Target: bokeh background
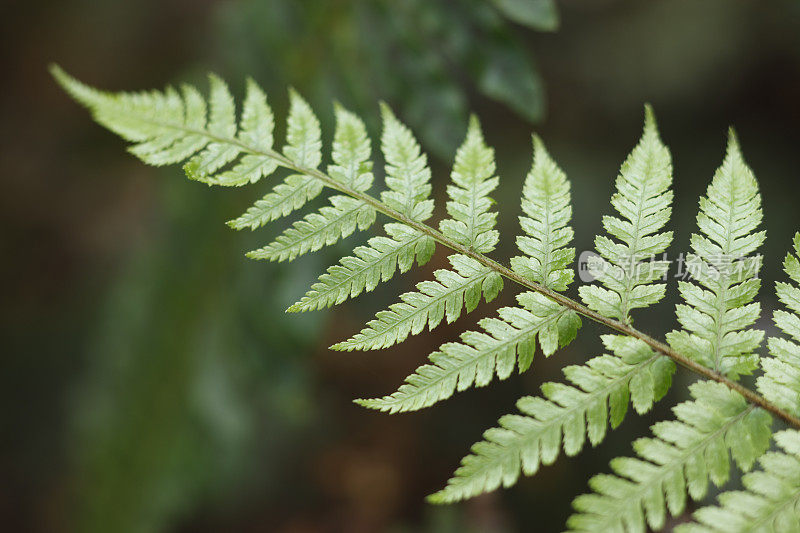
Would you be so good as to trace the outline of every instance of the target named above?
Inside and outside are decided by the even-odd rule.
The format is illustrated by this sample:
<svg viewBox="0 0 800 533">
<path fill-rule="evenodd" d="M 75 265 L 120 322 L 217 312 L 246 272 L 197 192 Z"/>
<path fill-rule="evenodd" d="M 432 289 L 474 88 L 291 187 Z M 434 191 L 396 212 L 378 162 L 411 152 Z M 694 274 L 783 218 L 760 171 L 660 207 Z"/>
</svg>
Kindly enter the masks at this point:
<svg viewBox="0 0 800 533">
<path fill-rule="evenodd" d="M 325 350 L 446 260 L 441 250 L 430 264 L 330 313 L 286 316 L 283 312 L 324 268 L 368 236 L 362 234 L 287 267 L 248 261 L 243 253 L 267 241 L 279 227 L 239 234 L 224 226 L 271 186 L 266 182 L 240 190 L 219 190 L 185 180 L 179 168 L 149 169 L 124 152 L 124 143 L 99 127 L 54 84 L 45 67 L 55 61 L 81 80 L 108 89 L 141 89 L 188 81 L 202 84 L 207 70 L 223 75 L 240 96 L 246 74 L 266 87 L 279 117 L 285 112 L 287 86 L 295 86 L 314 103 L 330 139 L 333 99 L 361 113 L 377 136 L 377 100 L 386 99 L 418 133 L 432 159 L 439 216 L 454 148 L 461 139 L 470 108 L 478 113 L 499 160 L 502 244 L 495 257 L 511 257 L 521 184 L 530 160 L 530 132 L 538 131 L 573 182 L 577 249 L 590 249 L 620 164 L 640 134 L 643 102 L 652 102 L 675 165 L 674 255 L 687 249 L 698 199 L 723 156 L 726 128 L 733 123 L 762 186 L 766 208 L 765 317 L 776 306 L 771 288 L 793 231 L 800 229 L 800 2 L 787 0 L 569 0 L 554 7 L 544 0 L 336 0 L 163 0 L 115 1 L 64 0 L 5 4 L 0 22 L 3 81 L 0 93 L 0 222 L 1 314 L 0 529 L 7 531 L 101 532 L 332 531 L 561 531 L 571 500 L 612 456 L 630 453 L 630 443 L 684 395 L 678 385 L 651 415 L 632 415 L 599 447 L 560 461 L 514 487 L 446 508 L 426 505 L 423 497 L 441 487 L 472 443 L 524 394 L 535 393 L 542 381 L 559 379 L 561 367 L 599 354 L 601 329 L 586 323 L 576 343 L 549 359 L 538 357 L 530 371 L 485 389 L 471 390 L 420 413 L 390 416 L 358 408 L 350 400 L 390 393 L 440 344 L 513 298 L 514 288 L 455 324 L 378 353 L 336 353 Z M 668 301 L 639 315 L 638 325 L 660 336 L 674 326 L 674 292 Z M 680 370 L 675 381 L 683 386 L 692 378 Z"/>
</svg>

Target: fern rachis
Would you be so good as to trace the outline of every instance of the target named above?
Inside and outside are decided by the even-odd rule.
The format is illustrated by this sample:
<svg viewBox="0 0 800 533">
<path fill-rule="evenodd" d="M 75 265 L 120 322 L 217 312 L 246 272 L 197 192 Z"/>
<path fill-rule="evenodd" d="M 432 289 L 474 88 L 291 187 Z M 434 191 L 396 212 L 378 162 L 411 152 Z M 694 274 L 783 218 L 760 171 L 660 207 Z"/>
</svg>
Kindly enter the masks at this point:
<svg viewBox="0 0 800 533">
<path fill-rule="evenodd" d="M 530 368 L 537 342 L 547 357 L 574 339 L 582 317 L 604 324 L 617 334 L 603 337 L 609 353 L 564 369 L 568 384 L 550 383 L 542 387 L 543 398 L 527 397 L 518 403 L 522 415 L 508 415 L 476 446 L 450 484 L 432 499 L 449 502 L 515 482 L 521 472 L 528 474 L 553 461 L 562 448 L 568 456 L 577 453 L 587 440 L 596 445 L 623 418 L 629 403 L 641 414 L 666 393 L 677 362 L 706 380 L 691 386 L 693 400 L 676 406 L 677 421 L 654 425 L 655 438 L 636 441 L 640 459 L 620 459 L 611 464 L 617 475 L 601 477 L 593 484 L 598 494 L 579 498 L 570 525 L 580 529 L 642 530 L 645 523 L 660 528 L 668 511 L 680 513 L 686 496 L 701 497 L 708 479 L 719 485 L 727 479 L 729 452 L 743 469 L 749 469 L 767 448 L 772 414 L 793 428 L 800 428 L 796 398 L 800 391 L 800 288 L 779 283 L 778 295 L 789 310 L 775 313 L 776 323 L 790 339 L 770 338 L 771 358 L 760 359 L 756 353 L 762 334 L 750 327 L 761 310 L 756 301 L 759 261 L 749 257 L 762 242 L 760 194 L 733 136 L 724 162 L 702 202 L 692 249 L 701 267 L 693 281 L 680 284 L 684 303 L 676 311 L 683 330 L 669 333 L 668 345 L 632 327 L 631 311 L 655 305 L 664 295 L 664 285 L 657 282 L 667 265 L 647 258 L 663 252 L 673 235 L 664 229 L 671 213 L 671 161 L 648 107 L 643 136 L 621 168 L 612 205 L 619 215 L 602 219 L 608 235 L 594 240 L 600 258 L 591 265 L 599 283 L 578 288 L 583 304 L 563 294 L 574 280 L 569 183 L 537 137 L 534 141 L 534 161 L 523 191 L 520 255 L 507 267 L 488 257 L 498 240 L 489 195 L 497 185 L 493 152 L 484 142 L 477 119 L 473 119 L 454 163 L 447 218 L 437 229 L 427 223 L 433 212 L 428 161 L 413 135 L 384 104 L 381 109 L 384 126 L 381 142 L 387 187 L 378 198 L 368 193 L 373 183 L 370 140 L 360 119 L 337 105 L 332 161 L 325 172 L 318 168 L 323 159 L 320 124 L 310 107 L 295 91 L 290 92 L 287 143 L 280 152 L 273 147 L 274 117 L 263 92 L 250 80 L 238 124 L 235 103 L 223 81 L 212 76 L 208 102 L 192 87 L 145 93 L 106 94 L 79 83 L 56 67 L 52 72 L 69 93 L 92 111 L 97 121 L 136 145 L 129 150 L 149 165 L 182 163 L 189 178 L 212 185 L 239 186 L 256 183 L 283 168 L 291 173 L 230 226 L 253 229 L 298 210 L 327 188 L 334 192 L 330 205 L 297 221 L 276 241 L 253 255 L 285 261 L 371 227 L 378 213 L 389 217 L 384 236 L 374 236 L 327 270 L 291 311 L 305 311 L 333 306 L 430 259 L 436 243 L 452 251 L 451 270 L 438 271 L 436 281 L 424 282 L 340 348 L 379 349 L 473 310 L 479 298 L 493 299 L 505 279 L 523 288 L 517 306 L 500 309 L 497 317 L 480 319 L 481 331 L 466 331 L 460 343 L 447 343 L 393 395 L 363 404 L 390 411 L 418 409 L 450 396 L 453 392 Z M 790 479 L 779 496 L 761 491 L 755 477 L 745 477 L 747 489 L 760 494 L 763 523 L 783 532 L 784 510 L 798 502 L 798 483 Z M 674 473 L 696 463 L 698 452 L 714 458 L 713 469 L 677 482 Z M 766 372 L 757 382 L 762 396 L 738 383 L 739 374 L 752 372 L 760 364 Z M 790 255 L 785 267 L 793 282 L 800 283 L 800 260 Z M 789 457 L 797 451 L 785 432 L 775 435 Z M 737 497 L 724 497 L 723 510 L 698 513 L 702 523 L 714 513 L 736 514 L 725 505 Z M 620 502 L 636 501 L 621 519 L 612 512 Z M 763 455 L 762 465 L 775 478 L 775 456 Z M 716 255 L 734 256 L 734 261 L 714 261 Z M 682 431 L 693 434 L 689 441 L 676 436 Z M 800 236 L 794 246 L 800 255 Z"/>
</svg>

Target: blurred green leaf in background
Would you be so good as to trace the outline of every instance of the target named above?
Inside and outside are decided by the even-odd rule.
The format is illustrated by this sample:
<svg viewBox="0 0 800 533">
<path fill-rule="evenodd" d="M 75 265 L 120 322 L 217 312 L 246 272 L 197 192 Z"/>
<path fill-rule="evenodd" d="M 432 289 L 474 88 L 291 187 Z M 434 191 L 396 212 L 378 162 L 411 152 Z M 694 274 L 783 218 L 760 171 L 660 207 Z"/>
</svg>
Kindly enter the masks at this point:
<svg viewBox="0 0 800 533">
<path fill-rule="evenodd" d="M 527 120 L 538 122 L 544 117 L 546 104 L 544 85 L 515 23 L 540 31 L 554 31 L 558 25 L 557 11 L 551 0 L 526 1 L 498 0 L 489 3 L 478 0 L 431 1 L 427 0 L 353 0 L 345 2 L 322 2 L 310 0 L 246 0 L 225 5 L 222 10 L 219 55 L 238 72 L 245 72 L 266 81 L 268 93 L 285 90 L 275 81 L 290 79 L 311 99 L 314 106 L 327 106 L 332 96 L 365 117 L 377 128 L 375 105 L 378 100 L 388 100 L 419 134 L 427 147 L 443 157 L 449 157 L 462 136 L 470 106 L 470 93 L 477 92 L 507 106 Z"/>
</svg>

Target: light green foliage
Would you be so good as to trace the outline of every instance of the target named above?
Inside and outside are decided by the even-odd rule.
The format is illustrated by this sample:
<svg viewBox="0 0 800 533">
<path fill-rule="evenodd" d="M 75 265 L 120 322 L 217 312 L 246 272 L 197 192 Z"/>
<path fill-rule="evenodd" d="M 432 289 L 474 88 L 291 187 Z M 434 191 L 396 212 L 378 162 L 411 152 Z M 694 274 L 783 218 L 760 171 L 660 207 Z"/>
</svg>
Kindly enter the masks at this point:
<svg viewBox="0 0 800 533">
<path fill-rule="evenodd" d="M 386 184 L 390 190 L 380 193 L 383 203 L 414 220 L 421 222 L 426 220 L 432 215 L 433 201 L 429 199 L 431 188 L 430 182 L 431 172 L 427 164 L 427 156 L 422 152 L 418 143 L 409 129 L 398 120 L 386 104 L 382 104 L 381 109 L 384 125 L 381 141 L 383 154 L 386 161 Z"/>
<path fill-rule="evenodd" d="M 800 531 L 800 432 L 792 429 L 775 433 L 774 438 L 785 453 L 777 452 L 768 452 L 758 460 L 763 469 L 746 474 L 742 481 L 746 491 L 737 491 L 725 492 L 719 496 L 720 507 L 704 507 L 693 514 L 698 523 L 685 524 L 677 527 L 675 532 L 682 533 L 780 533 Z"/>
<path fill-rule="evenodd" d="M 330 198 L 330 204 L 296 222 L 273 242 L 258 250 L 248 253 L 249 258 L 277 261 L 293 260 L 299 255 L 333 244 L 341 238 L 349 236 L 357 229 L 365 230 L 375 222 L 376 210 L 362 201 L 343 195 L 335 195 Z M 373 182 L 370 144 L 363 122 L 356 116 L 337 105 L 335 109 L 337 122 L 332 155 L 334 164 L 328 167 L 329 175 L 354 190 L 362 192 L 368 190 Z M 310 159 L 312 163 L 320 158 L 318 146 L 320 133 L 318 123 L 305 102 L 292 92 L 292 106 L 289 118 L 289 131 L 290 145 L 285 148 L 286 153 L 301 160 Z"/>
<path fill-rule="evenodd" d="M 646 107 L 643 137 L 622 166 L 611 202 L 619 217 L 604 216 L 603 224 L 610 237 L 598 236 L 594 242 L 599 256 L 588 265 L 600 284 L 578 288 L 588 310 L 561 294 L 574 282 L 570 185 L 537 136 L 533 138 L 533 163 L 525 180 L 517 245 L 522 254 L 511 260 L 513 275 L 484 254 L 492 252 L 499 241 L 490 193 L 498 186 L 493 149 L 486 145 L 477 118 L 473 117 L 456 156 L 448 188 L 447 219 L 440 223 L 441 234 L 425 223 L 433 214 L 431 169 L 413 133 L 383 104 L 381 145 L 387 186 L 378 200 L 367 193 L 374 181 L 371 142 L 361 118 L 335 105 L 336 127 L 326 173 L 319 169 L 324 160 L 320 122 L 306 101 L 290 90 L 285 147 L 273 149 L 275 120 L 264 93 L 249 79 L 240 117 L 226 83 L 211 75 L 208 99 L 188 85 L 179 90 L 111 94 L 90 88 L 53 67 L 54 76 L 74 98 L 90 109 L 97 121 L 134 144 L 129 151 L 150 165 L 183 163 L 188 178 L 212 185 L 240 186 L 254 183 L 284 167 L 288 174 L 230 226 L 254 229 L 301 208 L 328 187 L 334 191 L 326 205 L 296 221 L 272 242 L 249 256 L 285 262 L 372 226 L 379 211 L 394 220 L 384 224 L 385 235 L 372 237 L 334 264 L 289 311 L 317 310 L 338 304 L 431 259 L 437 241 L 452 249 L 449 269 L 440 269 L 370 321 L 361 332 L 333 347 L 342 350 L 382 349 L 476 309 L 481 299 L 492 301 L 503 287 L 501 273 L 529 289 L 516 296 L 518 305 L 499 309 L 496 317 L 479 319 L 479 329 L 461 334 L 460 342 L 446 342 L 393 394 L 356 403 L 390 413 L 422 409 L 470 387 L 479 387 L 530 368 L 538 345 L 546 357 L 573 341 L 581 324 L 577 310 L 623 334 L 602 336 L 607 353 L 564 368 L 565 383 L 543 383 L 540 397 L 526 396 L 517 401 L 518 413 L 503 416 L 473 447 L 445 488 L 430 497 L 431 502 L 450 503 L 516 483 L 521 473 L 531 475 L 563 453 L 576 456 L 588 442 L 595 446 L 623 421 L 629 406 L 643 414 L 666 394 L 681 354 L 733 379 L 758 367 L 757 349 L 764 333 L 750 328 L 757 318 L 760 258 L 753 255 L 764 240 L 758 186 L 731 133 L 726 157 L 700 202 L 699 233 L 692 236 L 686 267 L 694 280 L 678 285 L 686 305 L 676 307 L 682 330 L 668 333 L 668 341 L 680 356 L 659 347 L 658 341 L 631 328 L 633 310 L 656 304 L 664 295 L 666 262 L 654 258 L 668 247 L 673 234 L 662 231 L 671 213 L 671 159 L 658 134 L 652 111 Z M 694 367 L 695 371 L 712 379 L 689 386 L 692 399 L 672 408 L 677 419 L 652 425 L 653 437 L 634 442 L 635 457 L 612 460 L 613 474 L 595 476 L 590 483 L 593 493 L 576 498 L 568 527 L 575 531 L 637 532 L 664 527 L 668 515 L 677 516 L 685 510 L 688 496 L 698 501 L 707 495 L 709 480 L 719 487 L 730 478 L 730 456 L 746 472 L 760 459 L 763 470 L 743 476 L 746 492 L 725 492 L 719 506 L 701 509 L 682 531 L 756 531 L 795 532 L 800 526 L 800 432 L 787 430 L 774 435 L 783 452 L 765 453 L 772 435 L 769 409 L 787 421 L 800 412 L 800 232 L 783 266 L 793 283 L 777 283 L 777 295 L 787 309 L 775 312 L 775 322 L 787 337 L 771 339 L 758 386 L 765 398 L 748 403 L 729 379 Z M 502 10 L 515 2 L 494 2 Z"/>
<path fill-rule="evenodd" d="M 612 353 L 591 359 L 584 365 L 566 367 L 563 372 L 570 384 L 546 383 L 542 386 L 543 397 L 524 397 L 516 405 L 523 414 L 502 416 L 497 428 L 488 429 L 482 442 L 476 443 L 446 487 L 429 498 L 435 503 L 446 503 L 471 497 L 480 493 L 515 484 L 521 471 L 527 475 L 535 474 L 540 465 L 554 462 L 562 447 L 567 455 L 575 455 L 581 450 L 587 436 L 593 446 L 605 438 L 608 424 L 614 429 L 623 421 L 630 400 L 637 412 L 644 413 L 667 392 L 675 366 L 671 360 L 655 353 L 645 344 L 625 336 L 606 335 L 602 341 Z M 529 256 L 512 258 L 512 266 L 517 273 L 555 290 L 564 290 L 573 280 L 574 272 L 568 268 L 574 259 L 574 249 L 563 247 L 571 241 L 573 233 L 568 224 L 571 214 L 569 184 L 565 176 L 548 155 L 540 139 L 534 136 L 534 163 L 524 185 L 522 207 L 527 217 L 520 217 L 522 228 L 528 234 L 517 238 L 519 249 Z M 669 184 L 669 154 L 658 139 L 652 112 L 647 108 L 644 138 L 623 167 L 623 177 L 618 178 L 618 187 L 629 195 L 629 182 L 643 183 L 643 195 L 651 197 L 646 218 L 661 228 L 669 215 L 668 203 L 672 193 L 663 191 Z M 612 200 L 615 205 L 628 206 L 624 193 L 619 192 Z M 612 229 L 625 223 L 617 219 L 606 218 L 606 227 Z M 645 307 L 655 302 L 642 299 L 636 307 Z M 609 239 L 598 237 L 598 243 L 612 243 Z M 640 176 L 651 176 L 654 183 L 649 183 Z M 620 270 L 616 276 L 628 275 Z M 632 213 L 621 210 L 627 217 Z"/>
<path fill-rule="evenodd" d="M 630 401 L 638 413 L 644 413 L 667 392 L 675 366 L 671 360 L 654 352 L 641 341 L 618 335 L 605 335 L 602 341 L 614 355 L 603 355 L 592 359 L 585 364 L 565 367 L 564 375 L 571 384 L 547 383 L 542 385 L 542 397 L 523 397 L 516 403 L 521 414 L 506 415 L 501 418 L 498 427 L 486 430 L 483 441 L 476 443 L 446 487 L 429 498 L 433 503 L 447 503 L 472 497 L 485 492 L 515 484 L 521 471 L 526 475 L 534 475 L 542 464 L 552 464 L 562 448 L 567 455 L 573 456 L 580 452 L 587 438 L 593 446 L 604 440 L 609 422 L 614 429 L 622 422 Z"/>
<path fill-rule="evenodd" d="M 318 196 L 323 188 L 322 182 L 317 178 L 307 175 L 293 175 L 289 176 L 269 193 L 259 200 L 241 216 L 228 224 L 235 229 L 256 229 L 291 212 L 304 206 L 306 202 Z M 310 163 L 314 169 L 321 162 L 321 133 L 318 120 L 308 105 L 293 89 L 290 93 L 290 108 L 287 133 L 288 143 L 284 148 L 284 152 L 289 159 L 301 165 Z M 318 217 L 325 217 L 323 212 Z M 311 220 L 307 224 L 314 224 Z"/>
<path fill-rule="evenodd" d="M 235 105 L 226 85 L 216 76 L 210 76 L 211 91 L 208 104 L 194 86 L 184 85 L 180 94 L 170 87 L 163 92 L 120 93 L 114 94 L 95 90 L 77 81 L 57 67 L 52 68 L 54 76 L 74 98 L 89 108 L 98 122 L 134 144 L 129 151 L 148 164 L 159 166 L 187 161 L 185 169 L 189 178 L 213 185 L 243 185 L 254 182 L 273 173 L 279 162 L 272 156 L 274 119 L 265 96 L 253 80 L 248 80 L 246 96 L 238 135 L 235 120 Z M 321 192 L 323 186 L 319 180 L 310 176 L 292 174 L 242 216 L 229 224 L 236 229 L 256 228 L 298 209 Z M 288 156 L 295 156 L 307 163 L 318 164 L 321 157 L 318 123 L 305 102 L 293 91 L 289 146 L 285 150 Z M 231 168 L 218 173 L 226 164 Z"/>
<path fill-rule="evenodd" d="M 276 161 L 262 153 L 272 148 L 273 116 L 263 93 L 252 80 L 248 80 L 244 111 L 238 135 L 233 100 L 224 82 L 215 76 L 209 76 L 211 91 L 208 106 L 196 89 L 186 84 L 180 93 L 170 87 L 162 92 L 118 93 L 114 94 L 95 90 L 77 81 L 57 67 L 52 67 L 53 75 L 73 97 L 88 108 L 99 123 L 135 144 L 128 150 L 146 163 L 157 166 L 177 163 L 190 159 L 186 164 L 187 174 L 193 179 L 219 185 L 241 185 L 258 181 L 262 177 L 271 174 L 277 168 Z M 218 169 L 236 160 L 236 164 L 228 171 L 217 174 Z"/>
<path fill-rule="evenodd" d="M 572 214 L 569 183 L 564 173 L 549 156 L 539 136 L 533 136 L 534 161 L 523 188 L 522 208 L 525 215 L 519 218 L 521 226 L 526 235 L 517 237 L 517 246 L 526 256 L 519 256 L 511 259 L 512 268 L 519 274 L 548 288 L 563 292 L 574 279 L 574 272 L 571 267 L 575 256 L 575 248 L 563 248 L 572 241 L 574 233 L 569 224 Z"/>
<path fill-rule="evenodd" d="M 373 290 L 380 281 L 388 281 L 398 268 L 403 273 L 412 267 L 415 257 L 419 265 L 426 263 L 433 254 L 435 244 L 432 238 L 404 224 L 390 223 L 384 227 L 389 237 L 378 237 L 370 239 L 367 246 L 356 247 L 354 255 L 342 258 L 338 264 L 329 268 L 300 300 L 289 308 L 290 312 L 315 310 L 338 304 L 363 292 Z M 410 130 L 398 120 L 386 104 L 381 104 L 384 126 L 381 145 L 386 165 L 386 183 L 389 190 L 381 192 L 381 199 L 387 205 L 414 220 L 421 222 L 432 216 L 433 202 L 429 197 L 431 192 L 430 173 L 426 157 Z"/>
<path fill-rule="evenodd" d="M 419 334 L 427 324 L 431 331 L 444 319 L 450 324 L 461 315 L 463 309 L 470 312 L 474 310 L 483 296 L 487 302 L 493 300 L 502 288 L 502 278 L 495 272 L 485 267 L 472 258 L 458 254 L 453 254 L 448 258 L 454 270 L 437 270 L 434 274 L 436 281 L 425 281 L 417 284 L 418 292 L 410 292 L 401 295 L 401 302 L 393 304 L 386 310 L 378 312 L 375 319 L 370 321 L 362 331 L 350 339 L 332 346 L 335 350 L 371 350 L 384 348 L 403 341 L 410 335 Z"/>
<path fill-rule="evenodd" d="M 403 341 L 411 334 L 416 335 L 427 325 L 431 331 L 445 319 L 449 324 L 460 317 L 463 309 L 470 313 L 475 309 L 482 295 L 487 302 L 495 298 L 502 288 L 502 279 L 496 271 L 463 254 L 453 254 L 448 259 L 454 270 L 437 270 L 434 274 L 436 281 L 425 281 L 417 284 L 418 291 L 402 294 L 400 302 L 391 305 L 388 310 L 378 312 L 375 319 L 369 322 L 366 328 L 349 340 L 333 345 L 332 349 L 349 350 L 367 350 L 384 348 Z M 498 178 L 493 176 L 495 167 L 493 150 L 485 145 L 477 118 L 473 117 L 464 142 L 457 152 L 452 174 L 453 184 L 447 188 L 451 200 L 446 206 L 451 217 L 440 222 L 442 233 L 462 245 L 481 253 L 491 251 L 498 240 L 498 232 L 494 229 L 497 214 L 488 211 L 493 201 L 487 195 L 497 187 Z"/>
<path fill-rule="evenodd" d="M 693 253 L 687 255 L 686 266 L 696 283 L 680 282 L 679 289 L 687 305 L 677 306 L 677 315 L 684 331 L 668 333 L 667 338 L 672 347 L 703 365 L 732 377 L 751 373 L 758 365 L 758 356 L 754 353 L 763 339 L 763 331 L 749 328 L 759 317 L 761 308 L 759 303 L 753 301 L 760 287 L 760 281 L 757 277 L 761 264 L 761 256 L 751 256 L 765 240 L 765 232 L 755 231 L 762 221 L 761 200 L 756 179 L 743 160 L 737 140 L 731 130 L 729 137 L 727 154 L 722 165 L 716 172 L 705 197 L 701 198 L 697 222 L 701 233 L 692 235 L 691 244 Z"/>
<path fill-rule="evenodd" d="M 580 294 L 587 306 L 604 315 L 629 323 L 631 310 L 651 305 L 663 299 L 666 285 L 654 281 L 664 276 L 669 266 L 668 262 L 651 259 L 665 251 L 672 239 L 672 232 L 659 232 L 670 219 L 673 194 L 670 188 L 672 181 L 671 155 L 660 139 L 652 109 L 648 106 L 645 110 L 645 123 L 642 138 L 623 164 L 616 182 L 617 190 L 610 202 L 622 218 L 603 216 L 603 226 L 609 234 L 620 242 L 604 236 L 596 236 L 595 245 L 599 256 L 589 262 L 589 270 L 606 288 L 595 285 L 580 287 Z"/>
<path fill-rule="evenodd" d="M 496 376 L 500 379 L 508 378 L 516 365 L 522 373 L 532 364 L 537 338 L 543 352 L 547 357 L 573 340 L 581 323 L 576 313 L 559 305 L 538 293 L 527 292 L 516 296 L 520 307 L 500 308 L 498 318 L 487 318 L 478 322 L 484 331 L 468 331 L 461 335 L 462 342 L 446 343 L 429 356 L 430 363 L 418 368 L 395 393 L 379 399 L 357 400 L 359 404 L 369 408 L 392 412 L 418 410 L 450 397 L 456 390 L 461 391 L 473 386 L 485 386 Z M 571 214 L 569 186 L 564 175 L 548 157 L 541 142 L 535 145 L 534 165 L 526 180 L 523 208 L 531 218 L 521 218 L 522 227 L 530 235 L 519 240 L 521 250 L 530 255 L 516 260 L 533 272 L 531 276 L 554 282 L 548 286 L 555 290 L 565 290 L 571 278 L 564 271 L 574 256 L 574 251 L 562 249 L 572 239 L 572 231 L 568 225 Z M 464 202 L 464 189 L 472 184 L 479 200 L 494 188 L 494 184 L 484 192 L 481 184 L 494 172 L 492 152 L 483 145 L 477 121 L 473 119 L 466 139 L 457 156 L 453 176 L 456 185 L 449 188 L 453 201 L 448 204 L 452 216 L 469 221 L 472 213 L 485 211 L 478 201 Z M 403 323 L 403 330 L 396 327 L 401 317 L 417 318 L 416 309 L 431 301 L 416 293 L 406 296 L 415 303 L 404 302 L 384 312 L 356 337 L 335 347 L 346 349 L 383 346 L 393 343 L 395 334 L 404 338 L 410 325 Z M 464 238 L 475 235 L 468 224 L 452 224 L 450 230 Z M 483 180 L 467 180 L 468 175 L 483 176 Z M 383 334 L 387 323 L 392 326 L 391 335 Z M 476 303 L 479 295 L 477 283 L 472 298 Z M 464 286 L 469 282 L 453 280 L 453 285 Z M 455 300 L 453 308 L 461 309 L 461 300 Z M 480 285 L 486 295 L 487 284 L 483 280 Z M 424 326 L 424 320 L 415 326 L 421 330 Z M 440 311 L 436 313 L 437 323 L 441 320 Z M 488 286 L 493 288 L 497 282 L 492 280 Z M 440 288 L 436 294 L 447 294 Z M 474 269 L 480 268 L 476 261 Z"/>
<path fill-rule="evenodd" d="M 324 246 L 336 243 L 340 238 L 349 236 L 357 229 L 362 230 L 366 229 L 374 223 L 376 215 L 375 210 L 362 202 L 343 195 L 335 195 L 330 198 L 330 205 L 322 208 L 317 212 L 306 215 L 302 220 L 296 222 L 273 242 L 266 246 L 248 253 L 248 257 L 254 259 L 267 259 L 271 261 L 290 261 L 301 255 L 311 251 L 316 251 Z"/>
<path fill-rule="evenodd" d="M 259 200 L 242 215 L 236 219 L 228 222 L 229 226 L 237 230 L 246 229 L 256 229 L 282 217 L 287 216 L 292 212 L 303 207 L 306 203 L 319 195 L 323 189 L 323 183 L 315 178 L 304 175 L 292 174 L 286 178 L 269 193 Z"/>
<path fill-rule="evenodd" d="M 397 269 L 404 273 L 412 267 L 415 259 L 419 265 L 425 264 L 433 255 L 435 244 L 433 239 L 403 224 L 389 223 L 384 226 L 387 235 L 370 238 L 367 246 L 358 246 L 353 251 L 354 255 L 342 258 L 338 264 L 330 267 L 298 302 L 289 307 L 288 312 L 307 311 L 321 309 L 342 303 L 347 299 L 357 297 L 361 292 L 373 290 L 379 282 L 391 279 Z"/>
<path fill-rule="evenodd" d="M 794 284 L 782 282 L 776 284 L 776 292 L 781 302 L 788 308 L 789 312 L 781 310 L 775 312 L 773 318 L 776 325 L 785 333 L 788 338 L 773 337 L 767 340 L 771 357 L 762 358 L 761 363 L 765 374 L 759 377 L 757 384 L 760 391 L 770 401 L 796 415 L 800 415 L 800 344 L 800 286 L 800 232 L 794 236 L 794 253 L 787 254 L 784 264 L 784 270 Z"/>
<path fill-rule="evenodd" d="M 485 386 L 496 376 L 500 379 L 507 379 L 517 365 L 521 373 L 529 367 L 533 359 L 537 337 L 543 353 L 548 356 L 573 340 L 580 325 L 580 320 L 576 313 L 557 304 L 537 293 L 527 292 L 517 296 L 520 307 L 505 307 L 498 310 L 499 318 L 484 318 L 479 323 L 483 331 L 468 331 L 461 335 L 461 343 L 451 342 L 443 345 L 428 357 L 431 363 L 418 368 L 395 393 L 379 399 L 355 400 L 359 404 L 372 409 L 391 412 L 412 411 L 421 409 L 448 398 L 457 390 L 462 391 L 473 386 Z"/>
<path fill-rule="evenodd" d="M 335 105 L 336 129 L 334 136 L 332 154 L 333 164 L 327 166 L 328 175 L 345 184 L 353 190 L 364 192 L 370 188 L 373 182 L 370 140 L 363 121 L 356 115 L 337 104 Z"/>
<path fill-rule="evenodd" d="M 709 478 L 717 487 L 728 481 L 730 470 L 730 455 L 742 471 L 748 471 L 769 446 L 772 419 L 767 413 L 748 404 L 741 395 L 718 383 L 706 381 L 693 384 L 689 389 L 694 400 L 679 404 L 673 409 L 677 420 L 656 423 L 652 428 L 655 437 L 638 439 L 633 446 L 639 458 L 619 458 L 612 460 L 611 466 L 616 475 L 596 475 L 590 482 L 594 494 L 580 496 L 572 503 L 578 513 L 568 519 L 568 527 L 573 531 L 646 532 L 646 525 L 656 530 L 662 528 L 668 514 L 678 516 L 686 508 L 686 492 L 697 501 L 707 494 Z"/>
<path fill-rule="evenodd" d="M 446 188 L 450 199 L 447 203 L 447 211 L 451 218 L 443 220 L 439 225 L 443 234 L 460 244 L 480 253 L 487 253 L 493 251 L 500 237 L 495 228 L 497 213 L 488 212 L 493 202 L 488 195 L 497 187 L 499 180 L 494 175 L 495 169 L 494 150 L 485 145 L 477 117 L 472 116 L 466 139 L 457 152 L 452 174 L 453 183 Z"/>
</svg>

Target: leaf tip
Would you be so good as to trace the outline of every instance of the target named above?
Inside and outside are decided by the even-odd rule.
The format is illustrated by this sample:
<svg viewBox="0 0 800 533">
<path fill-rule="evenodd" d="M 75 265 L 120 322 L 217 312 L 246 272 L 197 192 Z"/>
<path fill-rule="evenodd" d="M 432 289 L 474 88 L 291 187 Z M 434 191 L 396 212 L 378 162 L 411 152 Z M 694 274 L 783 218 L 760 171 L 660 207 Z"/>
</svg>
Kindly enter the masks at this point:
<svg viewBox="0 0 800 533">
<path fill-rule="evenodd" d="M 728 144 L 727 148 L 729 153 L 734 152 L 740 152 L 740 147 L 739 143 L 738 136 L 734 127 L 729 125 L 728 132 Z"/>
<path fill-rule="evenodd" d="M 653 107 L 649 102 L 644 105 L 644 134 L 652 134 L 658 137 L 658 129 L 655 114 Z"/>
<path fill-rule="evenodd" d="M 476 114 L 472 113 L 469 118 L 468 125 L 467 138 L 476 137 L 480 140 L 484 139 L 483 138 L 480 121 Z"/>
<path fill-rule="evenodd" d="M 380 112 L 384 122 L 397 121 L 396 117 L 392 109 L 386 101 L 382 100 L 379 103 Z"/>
<path fill-rule="evenodd" d="M 444 494 L 445 490 L 441 490 L 429 495 L 425 498 L 428 503 L 436 505 L 440 505 L 444 504 L 449 503 Z"/>
<path fill-rule="evenodd" d="M 372 410 L 377 410 L 381 408 L 376 404 L 376 400 L 372 399 L 353 399 L 353 403 L 361 407 Z"/>
</svg>

